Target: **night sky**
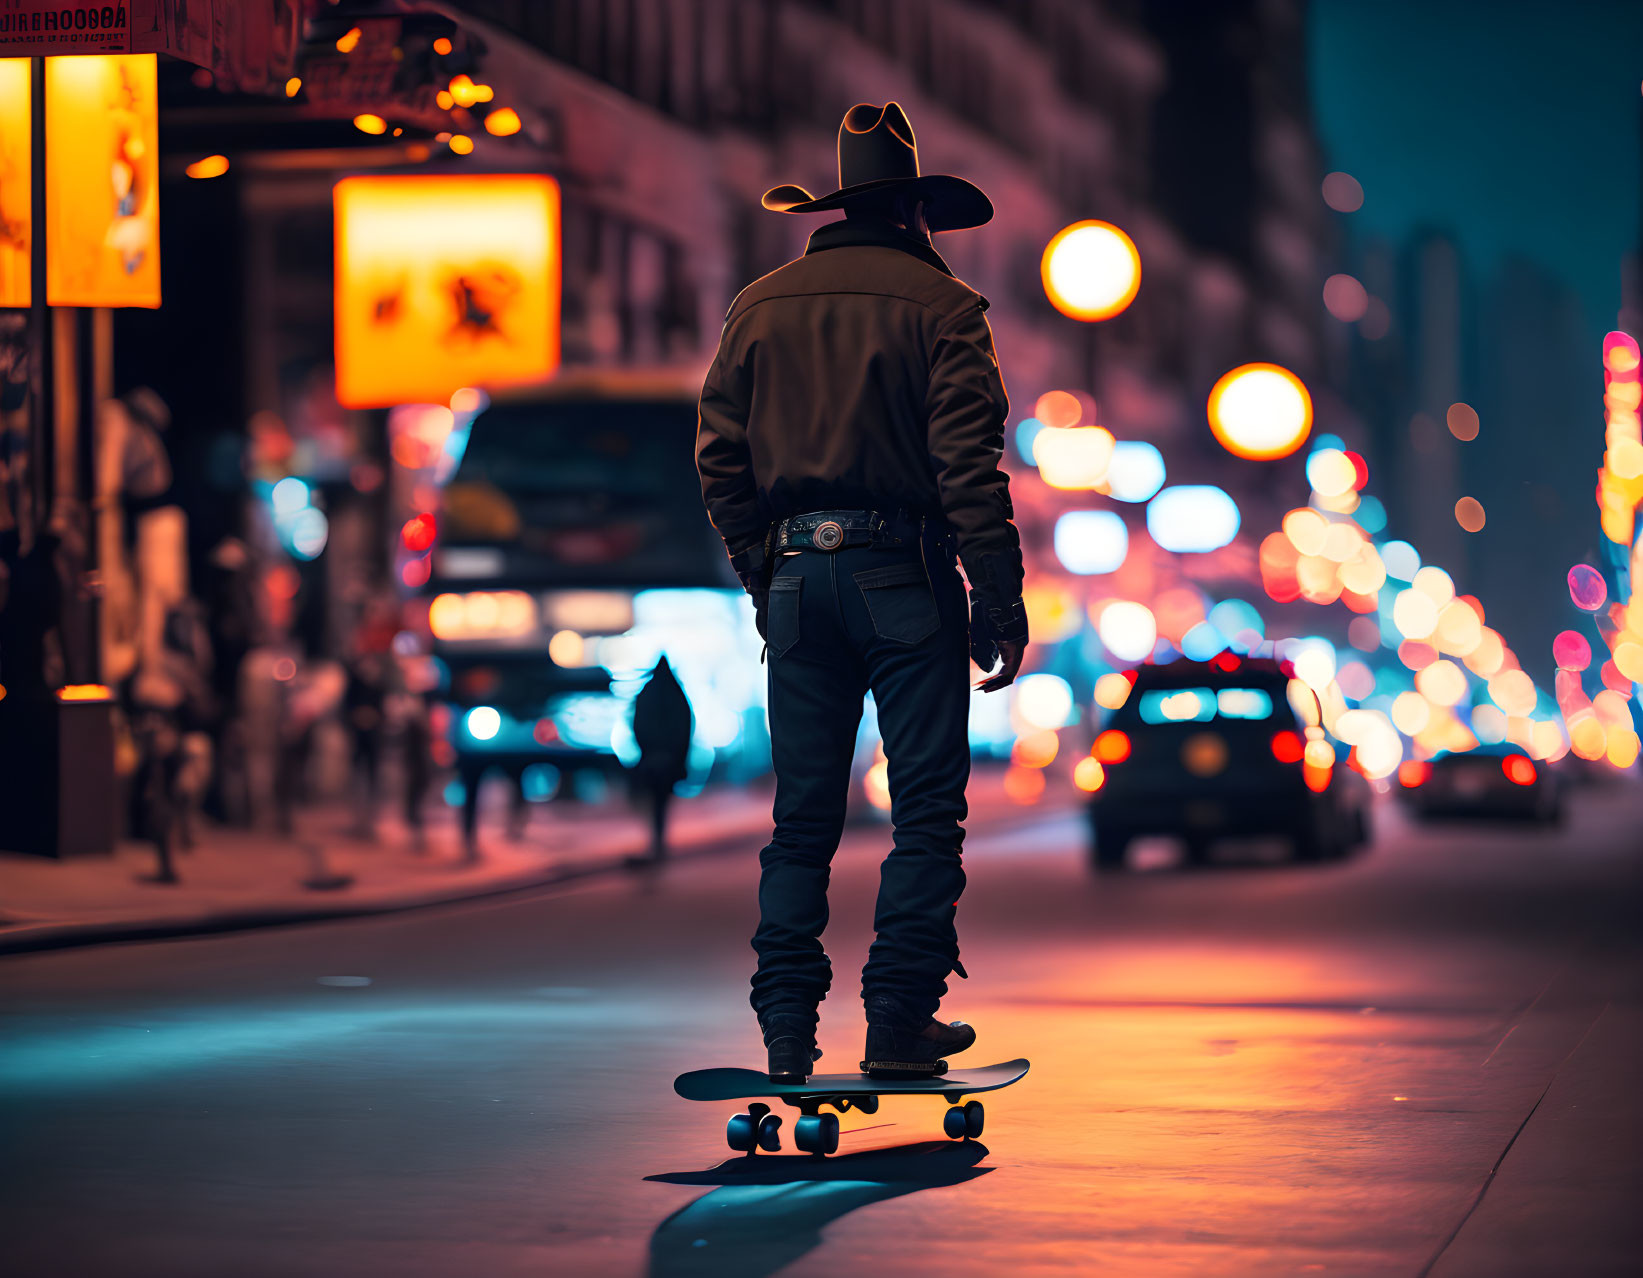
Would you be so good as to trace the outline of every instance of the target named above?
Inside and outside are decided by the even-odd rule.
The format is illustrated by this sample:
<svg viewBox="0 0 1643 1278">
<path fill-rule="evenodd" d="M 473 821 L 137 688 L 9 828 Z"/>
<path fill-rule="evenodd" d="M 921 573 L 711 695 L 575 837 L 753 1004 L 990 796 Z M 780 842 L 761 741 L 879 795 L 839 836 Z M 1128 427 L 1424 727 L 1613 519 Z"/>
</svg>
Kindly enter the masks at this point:
<svg viewBox="0 0 1643 1278">
<path fill-rule="evenodd" d="M 1448 563 L 1480 598 L 1532 674 L 1550 680 L 1552 635 L 1580 622 L 1562 587 L 1572 562 L 1601 563 L 1602 544 L 1592 489 L 1603 452 L 1600 336 L 1617 325 L 1623 258 L 1638 247 L 1640 82 L 1643 78 L 1643 4 L 1635 0 L 1571 0 L 1555 5 L 1519 0 L 1315 0 L 1310 12 L 1312 94 L 1327 167 L 1352 173 L 1366 191 L 1363 208 L 1342 218 L 1348 236 L 1346 262 L 1372 238 L 1403 247 L 1417 233 L 1438 231 L 1457 242 L 1470 295 L 1467 338 L 1477 358 L 1467 361 L 1461 393 L 1484 416 L 1478 441 L 1464 446 L 1460 484 L 1489 510 L 1488 527 L 1465 540 L 1463 560 Z M 1503 267 L 1513 259 L 1530 263 L 1548 276 L 1539 308 L 1501 307 Z M 1559 305 L 1558 288 L 1569 290 L 1566 311 Z M 1384 422 L 1379 429 L 1397 433 L 1402 423 Z"/>
<path fill-rule="evenodd" d="M 1504 253 L 1520 252 L 1562 277 L 1581 297 L 1594 344 L 1616 322 L 1620 256 L 1636 249 L 1638 237 L 1640 83 L 1643 79 L 1643 5 L 1634 0 L 1447 0 L 1313 0 L 1311 23 L 1312 89 L 1328 166 L 1352 173 L 1366 189 L 1365 205 L 1347 219 L 1354 234 L 1380 235 L 1396 243 L 1421 224 L 1454 233 L 1472 270 L 1487 275 Z"/>
</svg>

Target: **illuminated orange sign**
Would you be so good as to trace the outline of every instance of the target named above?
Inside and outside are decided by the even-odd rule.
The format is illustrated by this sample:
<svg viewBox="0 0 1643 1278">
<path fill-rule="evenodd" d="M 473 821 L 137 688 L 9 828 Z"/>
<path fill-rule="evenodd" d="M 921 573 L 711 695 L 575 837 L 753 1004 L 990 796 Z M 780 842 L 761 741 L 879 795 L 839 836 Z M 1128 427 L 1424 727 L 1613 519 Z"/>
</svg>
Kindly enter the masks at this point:
<svg viewBox="0 0 1643 1278">
<path fill-rule="evenodd" d="M 559 364 L 560 210 L 558 183 L 541 175 L 413 175 L 347 178 L 334 187 L 336 395 L 348 407 L 377 407 L 409 402 L 446 402 L 454 391 L 467 385 L 498 386 L 540 380 Z"/>
<path fill-rule="evenodd" d="M 20 308 L 31 305 L 30 254 L 31 230 L 31 117 L 30 64 L 27 59 L 0 59 L 0 307 Z"/>
<path fill-rule="evenodd" d="M 46 129 L 47 302 L 52 305 L 95 307 L 159 307 L 160 301 L 156 56 L 140 54 L 50 58 L 45 69 Z"/>
</svg>

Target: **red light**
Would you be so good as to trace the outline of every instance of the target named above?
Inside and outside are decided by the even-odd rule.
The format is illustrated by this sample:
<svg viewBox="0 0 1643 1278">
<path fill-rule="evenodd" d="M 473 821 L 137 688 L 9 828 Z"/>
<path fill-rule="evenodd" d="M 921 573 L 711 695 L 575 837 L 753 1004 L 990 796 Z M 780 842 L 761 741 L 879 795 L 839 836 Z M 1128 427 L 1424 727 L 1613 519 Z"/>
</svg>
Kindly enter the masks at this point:
<svg viewBox="0 0 1643 1278">
<path fill-rule="evenodd" d="M 1347 451 L 1344 455 L 1354 468 L 1355 474 L 1353 486 L 1355 491 L 1360 491 L 1368 485 L 1369 473 L 1367 463 L 1361 455 L 1353 451 Z"/>
<path fill-rule="evenodd" d="M 405 547 L 412 552 L 420 553 L 430 548 L 434 542 L 437 528 L 434 516 L 429 513 L 422 513 L 407 521 L 402 528 L 401 536 Z"/>
<path fill-rule="evenodd" d="M 1211 659 L 1211 664 L 1216 668 L 1229 674 L 1236 671 L 1241 667 L 1241 659 L 1235 654 L 1229 651 L 1224 650 Z"/>
<path fill-rule="evenodd" d="M 411 589 L 418 589 L 428 583 L 431 573 L 431 564 L 429 558 L 424 557 L 406 561 L 400 571 L 401 579 L 405 586 Z"/>
<path fill-rule="evenodd" d="M 1407 788 L 1415 788 L 1424 783 L 1431 775 L 1431 764 L 1425 761 L 1407 760 L 1399 764 L 1398 777 L 1400 784 Z"/>
<path fill-rule="evenodd" d="M 1321 793 L 1327 789 L 1330 783 L 1332 772 L 1332 768 L 1328 766 L 1317 766 L 1306 763 L 1303 767 L 1303 778 L 1308 788 L 1315 793 Z"/>
<path fill-rule="evenodd" d="M 1125 761 L 1131 755 L 1131 741 L 1125 733 L 1116 729 L 1110 729 L 1097 736 L 1092 753 L 1101 764 L 1113 764 Z"/>
<path fill-rule="evenodd" d="M 533 738 L 539 745 L 548 746 L 557 742 L 559 738 L 558 730 L 552 720 L 547 718 L 542 718 L 537 721 L 533 728 Z"/>
<path fill-rule="evenodd" d="M 1505 776 L 1513 783 L 1522 786 L 1532 785 L 1536 779 L 1536 770 L 1533 764 L 1527 757 L 1520 755 L 1510 755 L 1502 760 L 1502 768 Z"/>
<path fill-rule="evenodd" d="M 1305 746 L 1299 735 L 1292 730 L 1279 731 L 1272 739 L 1271 748 L 1274 758 L 1282 763 L 1291 764 L 1302 761 L 1305 751 Z"/>
</svg>

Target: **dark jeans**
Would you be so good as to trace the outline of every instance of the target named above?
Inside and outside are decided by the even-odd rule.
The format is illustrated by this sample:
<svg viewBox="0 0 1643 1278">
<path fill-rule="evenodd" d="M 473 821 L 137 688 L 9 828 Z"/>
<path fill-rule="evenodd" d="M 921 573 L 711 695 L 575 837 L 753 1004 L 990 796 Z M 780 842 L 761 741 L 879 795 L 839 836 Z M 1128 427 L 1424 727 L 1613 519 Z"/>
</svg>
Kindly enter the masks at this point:
<svg viewBox="0 0 1643 1278">
<path fill-rule="evenodd" d="M 813 1017 L 831 982 L 831 966 L 819 938 L 827 922 L 829 868 L 843 829 L 854 746 L 865 693 L 873 692 L 887 759 L 895 844 L 882 867 L 873 943 L 863 975 L 863 995 L 892 994 L 914 1018 L 927 1019 L 937 1010 L 950 971 L 960 971 L 954 917 L 965 882 L 961 853 L 969 771 L 967 617 L 964 590 L 951 553 L 936 546 L 803 551 L 778 560 L 768 612 L 769 715 L 776 783 L 774 838 L 761 854 L 760 925 L 752 943 L 759 956 L 751 1002 L 763 1025 L 775 1013 Z"/>
</svg>

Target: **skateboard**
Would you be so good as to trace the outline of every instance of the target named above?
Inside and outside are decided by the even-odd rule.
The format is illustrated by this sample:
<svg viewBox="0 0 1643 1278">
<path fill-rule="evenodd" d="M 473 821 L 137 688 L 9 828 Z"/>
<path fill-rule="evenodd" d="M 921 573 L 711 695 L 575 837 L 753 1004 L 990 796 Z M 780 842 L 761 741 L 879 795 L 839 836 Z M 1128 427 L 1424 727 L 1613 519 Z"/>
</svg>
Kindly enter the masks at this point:
<svg viewBox="0 0 1643 1278">
<path fill-rule="evenodd" d="M 801 1111 L 792 1133 L 796 1148 L 821 1157 L 837 1151 L 840 1125 L 836 1114 L 820 1112 L 825 1105 L 841 1113 L 853 1109 L 865 1114 L 875 1113 L 883 1096 L 931 1095 L 941 1097 L 949 1106 L 943 1117 L 943 1132 L 954 1140 L 980 1137 L 985 1119 L 982 1102 L 963 1098 L 1008 1087 L 1026 1075 L 1030 1064 L 1025 1058 L 955 1071 L 943 1075 L 903 1080 L 871 1078 L 864 1074 L 818 1074 L 803 1083 L 775 1083 L 762 1071 L 737 1068 L 715 1068 L 687 1072 L 674 1080 L 674 1091 L 686 1100 L 712 1102 L 761 1098 L 772 1098 Z M 726 1136 L 731 1149 L 747 1153 L 779 1150 L 782 1119 L 768 1104 L 756 1102 L 727 1121 Z"/>
</svg>

